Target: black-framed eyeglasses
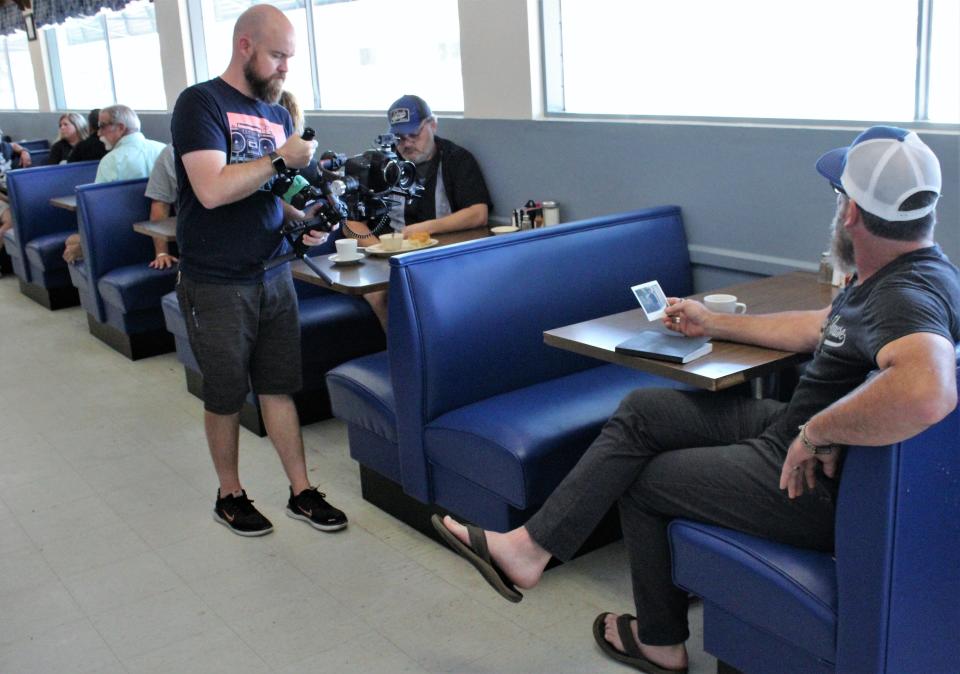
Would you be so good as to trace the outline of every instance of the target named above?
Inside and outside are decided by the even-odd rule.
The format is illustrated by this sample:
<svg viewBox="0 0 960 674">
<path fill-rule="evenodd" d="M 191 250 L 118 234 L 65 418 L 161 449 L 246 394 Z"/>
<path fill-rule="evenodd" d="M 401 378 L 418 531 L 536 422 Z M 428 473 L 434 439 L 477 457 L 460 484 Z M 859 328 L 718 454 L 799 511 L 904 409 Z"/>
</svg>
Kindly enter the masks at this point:
<svg viewBox="0 0 960 674">
<path fill-rule="evenodd" d="M 398 143 L 400 142 L 417 139 L 422 133 L 424 128 L 426 124 L 429 120 L 429 118 L 423 120 L 415 133 L 403 134 L 399 133 L 395 134 Z"/>
</svg>

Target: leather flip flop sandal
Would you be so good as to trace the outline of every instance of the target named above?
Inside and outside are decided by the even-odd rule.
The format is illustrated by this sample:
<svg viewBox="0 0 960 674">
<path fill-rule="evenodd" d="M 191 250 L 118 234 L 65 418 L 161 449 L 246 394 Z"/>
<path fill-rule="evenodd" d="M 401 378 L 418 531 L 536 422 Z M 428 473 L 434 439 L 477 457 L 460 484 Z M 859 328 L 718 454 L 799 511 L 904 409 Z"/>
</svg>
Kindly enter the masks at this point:
<svg viewBox="0 0 960 674">
<path fill-rule="evenodd" d="M 437 532 L 452 550 L 471 564 L 500 595 L 509 601 L 516 603 L 522 600 L 523 596 L 517 589 L 513 583 L 493 561 L 489 553 L 484 530 L 473 525 L 465 524 L 470 541 L 469 545 L 463 543 L 444 525 L 441 517 L 435 514 L 431 516 L 431 524 Z"/>
<path fill-rule="evenodd" d="M 668 669 L 655 664 L 642 655 L 629 624 L 637 618 L 628 614 L 620 615 L 617 619 L 618 634 L 626 652 L 618 651 L 605 637 L 605 621 L 610 612 L 606 612 L 597 616 L 593 625 L 593 634 L 598 647 L 611 658 L 648 674 L 687 674 L 689 668 L 675 669 Z"/>
</svg>

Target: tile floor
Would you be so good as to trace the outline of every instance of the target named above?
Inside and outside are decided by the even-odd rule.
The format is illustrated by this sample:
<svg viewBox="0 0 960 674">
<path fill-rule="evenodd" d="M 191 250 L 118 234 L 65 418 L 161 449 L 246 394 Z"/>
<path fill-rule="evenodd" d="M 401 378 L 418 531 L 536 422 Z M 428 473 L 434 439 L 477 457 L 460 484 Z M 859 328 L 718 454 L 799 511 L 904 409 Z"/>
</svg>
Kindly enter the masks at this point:
<svg viewBox="0 0 960 674">
<path fill-rule="evenodd" d="M 78 308 L 50 312 L 19 293 L 15 277 L 0 278 L 0 647 L 0 672 L 7 674 L 50 673 L 283 673 L 512 672 L 586 673 L 631 671 L 604 658 L 593 644 L 590 626 L 599 611 L 632 609 L 624 550 L 616 543 L 554 570 L 518 606 L 504 602 L 452 553 L 361 500 L 356 465 L 349 457 L 344 426 L 335 419 L 303 428 L 311 475 L 352 520 L 341 534 L 323 534 L 283 515 L 287 486 L 270 443 L 241 430 L 241 472 L 250 495 L 275 524 L 275 533 L 260 539 L 241 539 L 213 522 L 210 513 L 216 486 L 202 431 L 200 402 L 186 392 L 183 373 L 172 353 L 132 363 L 88 334 L 85 314 Z M 713 672 L 716 661 L 702 652 L 699 607 L 692 608 L 691 672 Z"/>
</svg>

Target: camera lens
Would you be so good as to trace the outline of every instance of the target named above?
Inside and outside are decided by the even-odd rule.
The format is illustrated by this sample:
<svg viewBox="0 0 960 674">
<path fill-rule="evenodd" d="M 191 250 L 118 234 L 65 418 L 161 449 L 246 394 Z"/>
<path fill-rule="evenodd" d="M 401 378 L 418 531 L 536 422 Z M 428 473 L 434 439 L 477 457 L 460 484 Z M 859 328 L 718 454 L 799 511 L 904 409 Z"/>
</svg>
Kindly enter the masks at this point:
<svg viewBox="0 0 960 674">
<path fill-rule="evenodd" d="M 383 181 L 387 187 L 396 187 L 402 176 L 402 171 L 398 162 L 394 160 L 390 160 L 383 166 L 382 173 Z"/>
<path fill-rule="evenodd" d="M 398 186 L 403 189 L 407 189 L 416 183 L 416 165 L 409 161 L 402 161 L 398 163 L 400 167 L 400 176 L 398 182 Z"/>
</svg>

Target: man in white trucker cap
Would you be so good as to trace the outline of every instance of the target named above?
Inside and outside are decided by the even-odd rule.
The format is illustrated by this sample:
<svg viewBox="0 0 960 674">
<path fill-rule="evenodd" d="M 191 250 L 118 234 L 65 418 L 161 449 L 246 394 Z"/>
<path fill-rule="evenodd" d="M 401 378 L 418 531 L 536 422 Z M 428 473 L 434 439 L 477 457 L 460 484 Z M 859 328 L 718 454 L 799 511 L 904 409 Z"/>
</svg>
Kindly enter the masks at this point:
<svg viewBox="0 0 960 674">
<path fill-rule="evenodd" d="M 945 417 L 956 407 L 956 345 L 960 338 L 960 273 L 932 240 L 941 181 L 938 159 L 915 133 L 892 127 L 874 127 L 859 135 L 850 146 L 828 152 L 816 164 L 838 193 L 833 245 L 854 275 L 829 308 L 762 315 L 712 313 L 697 301 L 669 298 L 664 326 L 689 336 L 706 336 L 813 355 L 789 402 L 755 400 L 729 392 L 642 389 L 629 394 L 578 463 L 525 526 L 502 534 L 434 516 L 437 532 L 507 600 L 521 601 L 519 589 L 536 586 L 551 556 L 570 560 L 612 505 L 618 505 L 631 571 L 636 615 L 603 613 L 594 620 L 593 635 L 603 654 L 645 672 L 687 672 L 687 594 L 673 586 L 667 524 L 680 517 L 725 527 L 796 546 L 831 552 L 834 545 L 834 515 L 844 449 L 848 445 L 882 446 L 909 438 Z"/>
</svg>

